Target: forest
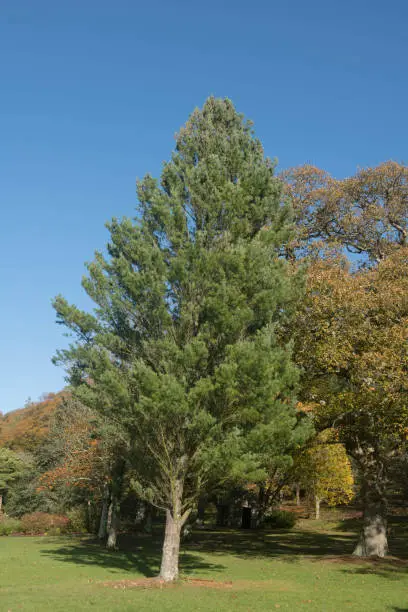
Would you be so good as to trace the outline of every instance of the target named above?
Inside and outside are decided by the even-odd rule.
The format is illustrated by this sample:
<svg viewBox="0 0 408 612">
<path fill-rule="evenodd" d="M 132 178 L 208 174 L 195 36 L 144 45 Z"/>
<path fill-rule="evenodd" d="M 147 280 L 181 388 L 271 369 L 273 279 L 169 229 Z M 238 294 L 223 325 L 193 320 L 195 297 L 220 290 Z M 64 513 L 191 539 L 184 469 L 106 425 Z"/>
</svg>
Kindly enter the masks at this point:
<svg viewBox="0 0 408 612">
<path fill-rule="evenodd" d="M 357 169 L 353 175 L 339 179 L 310 164 L 281 170 L 265 153 L 252 125 L 228 99 L 209 97 L 201 109 L 195 109 L 177 135 L 175 147 L 157 179 L 148 174 L 137 183 L 137 209 L 134 217 L 108 221 L 109 243 L 89 262 L 82 284 L 95 309 L 84 312 L 60 294 L 53 301 L 57 322 L 71 337 L 69 347 L 55 350 L 54 363 L 65 370 L 68 384 L 60 393 L 48 395 L 0 418 L 0 534 L 81 534 L 106 547 L 106 555 L 120 554 L 127 538 L 161 537 L 159 581 L 170 584 L 183 574 L 183 551 L 192 537 L 206 537 L 209 548 L 219 546 L 217 532 L 239 529 L 255 542 L 268 532 L 290 532 L 302 516 L 317 524 L 333 507 L 353 516 L 358 529 L 352 546 L 337 553 L 364 559 L 399 556 L 391 543 L 389 514 L 408 515 L 408 166 L 395 160 Z"/>
</svg>

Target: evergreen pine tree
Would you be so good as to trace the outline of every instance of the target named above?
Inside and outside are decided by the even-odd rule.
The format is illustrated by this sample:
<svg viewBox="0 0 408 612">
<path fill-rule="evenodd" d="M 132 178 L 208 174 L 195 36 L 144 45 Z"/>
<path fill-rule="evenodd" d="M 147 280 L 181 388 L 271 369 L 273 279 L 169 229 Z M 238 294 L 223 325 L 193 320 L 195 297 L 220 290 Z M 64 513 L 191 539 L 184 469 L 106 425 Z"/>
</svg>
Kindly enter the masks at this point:
<svg viewBox="0 0 408 612">
<path fill-rule="evenodd" d="M 254 438 L 264 447 L 296 428 L 293 394 L 299 377 L 291 359 L 290 347 L 279 344 L 277 328 L 291 317 L 292 308 L 303 284 L 279 255 L 290 234 L 290 210 L 282 203 L 280 182 L 274 177 L 274 164 L 264 157 L 262 145 L 254 136 L 251 126 L 227 99 L 208 98 L 202 110 L 195 110 L 179 134 L 171 160 L 164 164 L 160 182 L 148 175 L 137 184 L 139 207 L 136 219 L 113 220 L 108 226 L 111 237 L 106 256 L 97 252 L 82 285 L 96 306 L 93 314 L 83 313 L 59 296 L 54 301 L 59 321 L 71 329 L 77 339 L 70 349 L 58 352 L 55 360 L 65 365 L 82 401 L 106 414 L 128 432 L 134 446 L 134 464 L 140 494 L 166 512 L 166 526 L 160 575 L 165 581 L 177 578 L 181 529 L 206 485 L 257 462 Z"/>
</svg>

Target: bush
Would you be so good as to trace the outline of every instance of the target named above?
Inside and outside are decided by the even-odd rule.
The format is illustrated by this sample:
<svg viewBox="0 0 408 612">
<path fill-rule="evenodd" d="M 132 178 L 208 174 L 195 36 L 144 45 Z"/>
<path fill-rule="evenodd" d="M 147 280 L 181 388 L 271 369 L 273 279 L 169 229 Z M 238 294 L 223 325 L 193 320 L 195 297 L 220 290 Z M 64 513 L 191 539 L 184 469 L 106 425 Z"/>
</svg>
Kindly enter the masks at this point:
<svg viewBox="0 0 408 612">
<path fill-rule="evenodd" d="M 65 516 L 40 512 L 33 512 L 35 513 L 25 514 L 21 519 L 21 530 L 28 534 L 37 534 L 48 533 L 52 535 L 58 535 L 61 533 L 66 533 L 69 529 L 69 518 Z"/>
<path fill-rule="evenodd" d="M 284 528 L 288 529 L 293 528 L 296 523 L 297 518 L 295 514 L 291 512 L 287 511 L 276 510 L 272 510 L 265 514 L 264 521 L 265 526 L 272 528 Z"/>
<path fill-rule="evenodd" d="M 69 520 L 69 531 L 76 533 L 85 533 L 88 531 L 87 527 L 87 523 L 86 510 L 81 506 L 70 509 L 67 513 L 67 516 Z"/>
<path fill-rule="evenodd" d="M 3 516 L 0 522 L 0 536 L 5 535 L 9 535 L 21 531 L 21 522 L 16 519 Z"/>
</svg>

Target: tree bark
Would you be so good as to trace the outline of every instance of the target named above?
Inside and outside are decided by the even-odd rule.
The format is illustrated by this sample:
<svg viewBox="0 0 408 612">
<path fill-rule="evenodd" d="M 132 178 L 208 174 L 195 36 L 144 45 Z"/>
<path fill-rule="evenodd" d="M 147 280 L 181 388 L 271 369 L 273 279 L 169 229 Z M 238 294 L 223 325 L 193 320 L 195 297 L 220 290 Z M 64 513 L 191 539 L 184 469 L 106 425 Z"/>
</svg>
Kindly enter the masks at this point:
<svg viewBox="0 0 408 612">
<path fill-rule="evenodd" d="M 98 534 L 98 539 L 103 540 L 106 538 L 107 530 L 108 513 L 109 505 L 109 489 L 108 485 L 105 485 L 104 490 L 102 508 L 100 520 Z"/>
<path fill-rule="evenodd" d="M 120 509 L 119 506 L 118 501 L 113 495 L 112 498 L 109 510 L 108 527 L 108 535 L 106 547 L 110 550 L 115 550 L 117 547 L 117 540 L 119 524 Z"/>
<path fill-rule="evenodd" d="M 181 530 L 181 520 L 173 517 L 171 510 L 166 510 L 166 521 L 165 534 L 163 546 L 160 573 L 160 578 L 167 582 L 177 579 L 179 574 L 179 554 Z"/>
<path fill-rule="evenodd" d="M 0 496 L 0 515 L 2 511 L 3 498 L 3 496 L 1 493 Z"/>
<path fill-rule="evenodd" d="M 371 478 L 363 478 L 363 491 L 364 509 L 363 524 L 358 543 L 353 553 L 355 556 L 364 557 L 370 557 L 372 556 L 385 557 L 388 551 L 387 528 L 387 503 L 384 489 L 384 485 L 379 478 L 375 479 Z"/>
<path fill-rule="evenodd" d="M 196 525 L 201 529 L 204 525 L 205 514 L 206 500 L 202 498 L 200 498 L 198 502 L 197 511 Z"/>
<path fill-rule="evenodd" d="M 319 520 L 320 518 L 320 506 L 321 500 L 316 495 L 315 498 L 315 520 Z"/>
<path fill-rule="evenodd" d="M 166 510 L 166 520 L 165 533 L 162 552 L 162 557 L 159 578 L 167 582 L 173 581 L 177 579 L 179 574 L 179 556 L 181 533 L 182 528 L 190 514 L 190 510 L 185 511 L 182 515 L 182 506 L 183 484 L 182 480 L 176 480 L 172 488 L 172 508 Z"/>
<path fill-rule="evenodd" d="M 296 494 L 296 506 L 300 506 L 300 488 L 299 484 L 296 484 L 295 488 Z"/>
</svg>

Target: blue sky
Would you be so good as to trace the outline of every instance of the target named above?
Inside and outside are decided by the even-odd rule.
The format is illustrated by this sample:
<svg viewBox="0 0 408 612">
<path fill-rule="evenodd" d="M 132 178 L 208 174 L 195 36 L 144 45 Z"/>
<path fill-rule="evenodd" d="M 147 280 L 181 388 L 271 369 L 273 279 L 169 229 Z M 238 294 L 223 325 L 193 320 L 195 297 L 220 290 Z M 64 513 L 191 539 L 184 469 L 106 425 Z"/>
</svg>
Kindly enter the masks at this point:
<svg viewBox="0 0 408 612">
<path fill-rule="evenodd" d="M 174 135 L 196 105 L 200 106 L 208 95 L 227 96 L 252 120 L 269 156 L 278 157 L 281 168 L 311 161 L 339 177 L 352 173 L 357 166 L 373 165 L 390 158 L 406 162 L 408 90 L 407 67 L 408 53 L 408 0 L 347 0 L 332 2 L 325 0 L 253 0 L 161 1 L 47 0 L 2 0 L 0 12 L 0 299 L 0 411 L 21 407 L 29 396 L 35 400 L 42 392 L 59 390 L 64 385 L 64 373 L 49 362 L 54 350 L 66 343 L 50 305 L 53 296 L 59 292 L 80 306 L 89 306 L 80 286 L 85 262 L 108 241 L 104 223 L 112 216 L 132 215 L 135 207 L 135 179 L 148 171 L 157 175 L 174 144 Z"/>
</svg>

